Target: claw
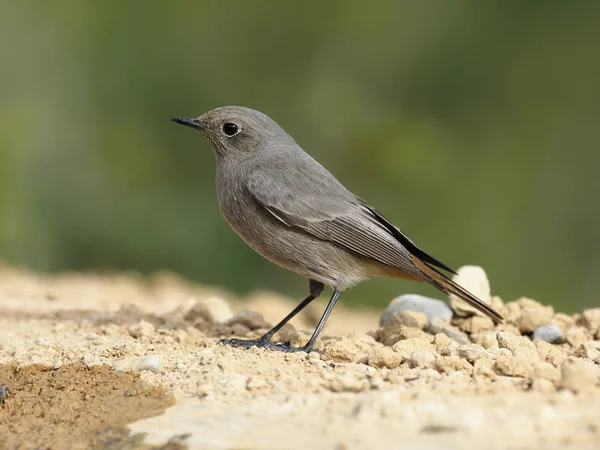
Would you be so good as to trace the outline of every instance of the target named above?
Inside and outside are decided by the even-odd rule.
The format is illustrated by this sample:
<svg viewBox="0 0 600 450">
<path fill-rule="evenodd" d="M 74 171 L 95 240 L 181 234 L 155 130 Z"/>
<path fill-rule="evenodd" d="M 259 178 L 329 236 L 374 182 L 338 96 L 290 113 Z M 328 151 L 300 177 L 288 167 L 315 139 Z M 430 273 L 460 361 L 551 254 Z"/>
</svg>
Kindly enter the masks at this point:
<svg viewBox="0 0 600 450">
<path fill-rule="evenodd" d="M 236 339 L 221 339 L 218 343 L 240 348 L 249 348 L 253 347 L 270 349 L 278 351 L 293 353 L 291 352 L 309 352 L 313 350 L 306 349 L 306 346 L 300 347 L 293 347 L 289 342 L 275 343 L 265 339 L 248 340 Z"/>
</svg>

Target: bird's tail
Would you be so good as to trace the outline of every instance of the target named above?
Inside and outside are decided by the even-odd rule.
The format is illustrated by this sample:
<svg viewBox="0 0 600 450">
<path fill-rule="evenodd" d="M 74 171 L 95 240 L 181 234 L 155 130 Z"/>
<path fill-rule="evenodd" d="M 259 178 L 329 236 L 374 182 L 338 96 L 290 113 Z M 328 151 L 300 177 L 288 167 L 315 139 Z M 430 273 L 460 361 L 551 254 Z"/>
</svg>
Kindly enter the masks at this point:
<svg viewBox="0 0 600 450">
<path fill-rule="evenodd" d="M 502 315 L 459 285 L 435 269 L 426 264 L 414 255 L 412 258 L 413 262 L 426 276 L 429 282 L 434 286 L 447 294 L 452 294 L 460 298 L 474 308 L 492 319 L 496 323 L 501 323 L 505 320 Z"/>
</svg>

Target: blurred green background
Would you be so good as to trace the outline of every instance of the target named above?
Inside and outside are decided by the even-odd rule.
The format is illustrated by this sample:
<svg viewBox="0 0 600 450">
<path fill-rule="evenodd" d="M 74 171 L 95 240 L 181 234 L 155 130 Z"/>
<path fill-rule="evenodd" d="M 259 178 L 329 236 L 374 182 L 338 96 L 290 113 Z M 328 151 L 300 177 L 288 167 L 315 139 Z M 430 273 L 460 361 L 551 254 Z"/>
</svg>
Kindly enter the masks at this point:
<svg viewBox="0 0 600 450">
<path fill-rule="evenodd" d="M 269 114 L 349 188 L 382 211 L 423 248 L 454 268 L 466 264 L 482 265 L 490 276 L 493 291 L 508 301 L 524 294 L 568 312 L 599 304 L 600 256 L 600 123 L 600 2 L 483 2 L 476 0 L 390 2 L 162 1 L 23 1 L 0 5 L 0 259 L 44 271 L 106 269 L 150 271 L 168 269 L 204 283 L 221 285 L 240 293 L 264 287 L 302 298 L 307 292 L 306 281 L 259 258 L 231 231 L 220 215 L 215 195 L 213 152 L 201 136 L 168 121 L 172 116 L 196 116 L 215 107 L 231 104 L 249 106 Z M 365 283 L 344 295 L 345 303 L 381 306 L 400 293 L 417 292 L 442 298 L 433 288 L 403 281 L 378 279 Z"/>
</svg>

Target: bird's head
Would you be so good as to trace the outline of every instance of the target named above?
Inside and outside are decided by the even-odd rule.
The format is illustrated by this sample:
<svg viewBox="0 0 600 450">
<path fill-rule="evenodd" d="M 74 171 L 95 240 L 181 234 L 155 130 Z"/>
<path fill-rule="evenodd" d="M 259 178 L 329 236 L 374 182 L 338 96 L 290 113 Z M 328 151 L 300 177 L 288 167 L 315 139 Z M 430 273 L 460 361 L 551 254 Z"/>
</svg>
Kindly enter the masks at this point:
<svg viewBox="0 0 600 450">
<path fill-rule="evenodd" d="M 291 137 L 274 121 L 264 114 L 258 111 L 249 108 L 237 106 L 227 106 L 212 110 L 196 118 L 185 118 L 179 117 L 170 119 L 177 123 L 199 130 L 211 143 L 218 158 L 242 158 L 253 152 L 266 151 L 277 148 L 283 148 L 290 143 L 295 143 Z"/>
</svg>

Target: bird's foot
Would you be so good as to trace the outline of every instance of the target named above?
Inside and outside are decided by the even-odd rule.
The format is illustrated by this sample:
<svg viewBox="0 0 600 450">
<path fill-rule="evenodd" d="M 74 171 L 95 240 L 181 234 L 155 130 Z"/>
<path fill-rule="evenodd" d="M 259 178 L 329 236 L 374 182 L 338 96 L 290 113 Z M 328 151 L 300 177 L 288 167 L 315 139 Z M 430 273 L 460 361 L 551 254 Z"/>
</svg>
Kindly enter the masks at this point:
<svg viewBox="0 0 600 450">
<path fill-rule="evenodd" d="M 231 339 L 221 339 L 218 343 L 240 348 L 249 348 L 253 347 L 270 349 L 283 352 L 306 352 L 308 353 L 314 350 L 306 348 L 306 346 L 298 347 L 294 347 L 288 342 L 274 343 L 267 339 L 258 339 L 253 340 Z"/>
</svg>

